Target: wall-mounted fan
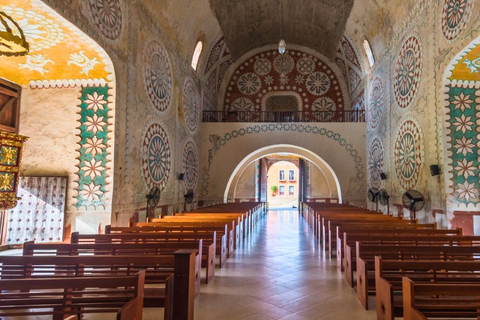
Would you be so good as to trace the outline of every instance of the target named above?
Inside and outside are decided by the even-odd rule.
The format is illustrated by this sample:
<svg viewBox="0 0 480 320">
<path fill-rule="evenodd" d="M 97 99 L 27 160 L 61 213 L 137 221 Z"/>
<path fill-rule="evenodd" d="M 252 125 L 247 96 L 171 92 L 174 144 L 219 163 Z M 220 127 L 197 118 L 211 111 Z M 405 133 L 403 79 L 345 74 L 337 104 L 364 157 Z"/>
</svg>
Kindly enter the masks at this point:
<svg viewBox="0 0 480 320">
<path fill-rule="evenodd" d="M 414 220 L 416 219 L 416 212 L 424 208 L 425 203 L 425 199 L 424 197 L 419 191 L 415 190 L 408 190 L 403 194 L 402 198 L 402 202 L 405 208 L 409 209 L 411 213 L 411 217 L 413 221 Z"/>
<path fill-rule="evenodd" d="M 376 188 L 370 188 L 368 191 L 367 196 L 370 201 L 375 203 L 376 205 L 376 211 L 378 211 L 378 206 L 379 194 L 379 190 Z"/>
<path fill-rule="evenodd" d="M 389 201 L 390 197 L 388 193 L 385 189 L 381 189 L 379 192 L 379 193 L 378 197 L 381 204 L 382 205 L 387 207 L 386 213 L 389 214 Z"/>
<path fill-rule="evenodd" d="M 149 192 L 146 196 L 147 202 L 147 207 L 146 212 L 147 210 L 146 219 L 147 219 L 149 215 L 149 208 L 155 208 L 159 202 L 160 198 L 160 189 L 156 186 L 155 186 L 151 188 Z"/>
<path fill-rule="evenodd" d="M 192 203 L 194 198 L 194 194 L 193 189 L 189 189 L 187 193 L 184 195 L 185 201 L 185 203 L 190 204 Z"/>
<path fill-rule="evenodd" d="M 186 211 L 187 205 L 192 203 L 194 198 L 194 194 L 193 189 L 189 189 L 185 195 L 184 196 L 185 201 L 184 204 L 184 211 Z"/>
</svg>

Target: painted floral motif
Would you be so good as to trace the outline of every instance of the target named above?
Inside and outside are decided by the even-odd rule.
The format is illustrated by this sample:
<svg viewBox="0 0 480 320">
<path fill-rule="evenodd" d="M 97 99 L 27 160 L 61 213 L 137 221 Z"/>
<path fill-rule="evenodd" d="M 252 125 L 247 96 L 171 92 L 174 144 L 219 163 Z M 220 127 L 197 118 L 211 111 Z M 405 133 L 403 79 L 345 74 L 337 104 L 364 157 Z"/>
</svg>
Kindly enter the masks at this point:
<svg viewBox="0 0 480 320">
<path fill-rule="evenodd" d="M 478 200 L 479 194 L 479 190 L 476 188 L 474 183 L 468 183 L 468 181 L 466 181 L 462 184 L 458 184 L 457 187 L 458 197 L 468 203 L 471 202 L 477 202 Z"/>
<path fill-rule="evenodd" d="M 265 77 L 265 80 L 264 80 L 267 85 L 272 85 L 274 82 L 274 80 L 272 76 L 269 75 Z"/>
<path fill-rule="evenodd" d="M 295 64 L 294 60 L 288 53 L 282 55 L 278 55 L 275 59 L 274 63 L 274 67 L 277 72 L 281 74 L 288 74 L 294 70 Z"/>
<path fill-rule="evenodd" d="M 83 69 L 79 72 L 88 76 L 90 71 L 94 69 L 97 64 L 99 63 L 96 57 L 92 58 L 87 57 L 82 50 L 81 52 L 71 54 L 70 59 L 68 62 L 68 65 L 74 64 Z"/>
<path fill-rule="evenodd" d="M 240 111 L 255 111 L 255 106 L 251 100 L 247 98 L 242 98 L 244 97 L 240 98 L 239 98 L 234 101 L 231 106 L 231 110 Z"/>
<path fill-rule="evenodd" d="M 33 55 L 28 55 L 26 58 L 26 63 L 24 64 L 20 63 L 19 65 L 19 69 L 27 69 L 41 73 L 43 75 L 49 72 L 49 70 L 45 69 L 45 66 L 49 63 L 55 64 L 52 60 L 48 59 L 44 56 L 40 54 L 35 54 Z"/>
<path fill-rule="evenodd" d="M 464 29 L 470 18 L 472 12 L 474 1 L 470 0 L 444 0 L 444 4 L 442 14 L 442 30 L 443 34 L 447 41 L 451 41 L 455 40 L 458 36 Z"/>
<path fill-rule="evenodd" d="M 171 165 L 171 153 L 169 141 L 166 132 L 160 124 L 156 122 L 150 121 L 147 125 L 144 132 L 142 145 L 143 149 L 142 168 L 142 175 L 146 186 L 149 190 L 154 186 L 158 186 L 162 191 L 166 186 L 170 175 Z"/>
<path fill-rule="evenodd" d="M 170 106 L 173 92 L 173 87 L 172 68 L 168 54 L 164 48 L 156 41 L 152 41 L 146 46 L 144 54 L 144 85 L 151 104 L 157 114 L 162 115 L 167 112 Z"/>
<path fill-rule="evenodd" d="M 185 81 L 182 94 L 183 102 L 183 106 L 184 118 L 187 125 L 188 130 L 193 134 L 197 130 L 200 119 L 200 115 L 199 96 L 197 88 L 192 78 L 188 77 Z"/>
<path fill-rule="evenodd" d="M 82 89 L 81 106 L 80 147 L 79 151 L 80 153 L 78 168 L 78 192 L 76 207 L 92 205 L 96 206 L 105 204 L 105 194 L 107 191 L 107 170 L 109 166 L 108 153 L 109 114 L 109 110 L 107 102 L 108 94 L 108 87 L 87 87 Z"/>
<path fill-rule="evenodd" d="M 451 144 L 451 171 L 452 175 L 451 186 L 458 201 L 466 205 L 470 203 L 478 204 L 480 202 L 479 195 L 479 184 L 480 164 L 478 154 L 480 147 L 478 132 L 478 112 L 475 101 L 478 100 L 479 92 L 474 88 L 449 86 L 448 111 L 448 123 L 450 132 Z"/>
<path fill-rule="evenodd" d="M 1 6 L 0 10 L 4 12 L 15 20 L 24 33 L 25 36 L 30 46 L 30 53 L 55 46 L 62 41 L 65 36 L 62 27 L 49 18 L 30 10 L 25 10 L 18 7 L 13 8 L 8 6 Z M 1 25 L 0 28 L 4 28 Z"/>
<path fill-rule="evenodd" d="M 370 96 L 370 102 L 368 110 L 367 109 L 368 122 L 372 129 L 374 129 L 378 127 L 383 112 L 384 104 L 384 97 L 382 80 L 377 76 L 373 81 L 372 86 L 372 90 Z"/>
<path fill-rule="evenodd" d="M 93 21 L 96 27 L 100 30 L 103 35 L 109 39 L 113 40 L 117 39 L 121 31 L 122 27 L 122 13 L 120 4 L 119 0 L 89 0 L 89 6 L 91 10 Z"/>
<path fill-rule="evenodd" d="M 401 187 L 406 190 L 414 189 L 418 181 L 420 169 L 423 162 L 422 145 L 422 135 L 416 120 L 410 116 L 402 124 L 397 135 L 394 152 L 395 168 L 397 177 Z"/>
<path fill-rule="evenodd" d="M 314 112 L 315 118 L 319 121 L 328 121 L 332 119 L 334 117 L 336 109 L 336 106 L 334 101 L 328 97 L 321 97 L 316 100 L 315 101 L 312 106 L 312 111 Z"/>
<path fill-rule="evenodd" d="M 183 152 L 183 163 L 184 183 L 185 192 L 191 189 L 195 191 L 198 181 L 198 169 L 199 163 L 198 152 L 196 147 L 193 141 L 190 140 L 186 142 Z"/>
<path fill-rule="evenodd" d="M 315 63 L 312 58 L 306 57 L 302 57 L 304 58 L 299 59 L 297 63 L 297 69 L 299 73 L 303 75 L 307 75 L 311 73 L 315 70 Z"/>
<path fill-rule="evenodd" d="M 306 84 L 307 88 L 311 94 L 319 96 L 325 94 L 329 89 L 331 84 L 329 78 L 325 73 L 321 72 L 315 72 L 307 77 Z"/>
<path fill-rule="evenodd" d="M 372 142 L 370 146 L 369 151 L 368 168 L 370 177 L 370 183 L 371 187 L 380 188 L 381 183 L 381 179 L 380 174 L 385 171 L 384 166 L 385 166 L 384 153 L 383 145 L 379 139 L 375 138 Z"/>
<path fill-rule="evenodd" d="M 108 101 L 104 100 L 105 95 L 100 95 L 95 91 L 92 95 L 88 94 L 87 95 L 87 100 L 86 98 L 85 102 L 87 105 L 87 109 L 92 109 L 96 113 L 99 109 L 103 110 L 107 102 Z"/>
<path fill-rule="evenodd" d="M 480 68 L 480 56 L 477 58 L 472 60 L 468 59 L 466 59 L 462 62 L 470 69 L 470 72 L 471 74 L 476 73 L 478 73 Z"/>
<path fill-rule="evenodd" d="M 272 67 L 271 62 L 264 58 L 260 58 L 255 61 L 254 69 L 257 74 L 261 76 L 264 76 L 270 73 Z"/>
<path fill-rule="evenodd" d="M 402 108 L 408 108 L 412 103 L 417 93 L 421 78 L 422 60 L 421 46 L 418 38 L 414 36 L 410 36 L 403 44 L 398 57 L 397 60 L 394 72 L 394 78 L 393 82 L 394 86 L 394 95 L 398 106 Z"/>
<path fill-rule="evenodd" d="M 259 77 L 253 73 L 246 73 L 241 76 L 240 77 L 238 81 L 238 87 L 241 92 L 247 95 L 253 95 L 257 93 L 261 88 L 261 81 Z"/>
<path fill-rule="evenodd" d="M 462 91 L 459 95 L 454 96 L 454 100 L 455 99 L 453 103 L 455 105 L 455 109 L 460 109 L 463 113 L 465 110 L 466 109 L 471 109 L 472 106 L 470 105 L 474 102 L 473 99 L 472 101 L 470 96 L 466 96 Z"/>
</svg>

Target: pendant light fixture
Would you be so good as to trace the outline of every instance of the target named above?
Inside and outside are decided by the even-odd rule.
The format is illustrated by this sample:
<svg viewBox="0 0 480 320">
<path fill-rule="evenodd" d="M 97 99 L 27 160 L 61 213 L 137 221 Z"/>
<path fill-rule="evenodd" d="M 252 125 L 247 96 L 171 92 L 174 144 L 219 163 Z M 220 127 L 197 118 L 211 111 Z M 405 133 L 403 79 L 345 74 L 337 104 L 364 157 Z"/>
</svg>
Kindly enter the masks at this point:
<svg viewBox="0 0 480 320">
<path fill-rule="evenodd" d="M 279 41 L 278 46 L 278 50 L 280 54 L 284 54 L 286 50 L 286 43 L 284 39 L 283 39 L 284 34 L 283 19 L 283 0 L 281 0 L 281 37 L 282 39 Z"/>
</svg>

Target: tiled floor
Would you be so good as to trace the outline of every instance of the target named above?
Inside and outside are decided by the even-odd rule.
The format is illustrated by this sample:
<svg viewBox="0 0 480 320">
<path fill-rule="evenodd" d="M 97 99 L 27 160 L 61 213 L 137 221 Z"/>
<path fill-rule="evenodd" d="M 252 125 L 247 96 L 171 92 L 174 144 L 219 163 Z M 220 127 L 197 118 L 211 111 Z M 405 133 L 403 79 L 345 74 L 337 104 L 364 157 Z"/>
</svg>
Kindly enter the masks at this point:
<svg viewBox="0 0 480 320">
<path fill-rule="evenodd" d="M 376 319 L 376 310 L 365 311 L 358 300 L 353 289 L 346 284 L 341 273 L 337 271 L 335 262 L 324 258 L 311 233 L 297 211 L 270 211 L 267 218 L 260 222 L 244 247 L 237 250 L 235 257 L 228 260 L 226 268 L 216 271 L 215 279 L 209 285 L 202 285 L 201 292 L 195 303 L 195 320 L 225 320 L 243 319 L 254 320 L 283 319 L 288 320 L 320 319 L 325 320 L 349 320 Z"/>
<path fill-rule="evenodd" d="M 324 258 L 313 236 L 297 211 L 270 211 L 267 217 L 258 223 L 254 231 L 245 244 L 237 250 L 236 255 L 228 260 L 225 268 L 216 270 L 216 276 L 210 284 L 202 284 L 201 292 L 195 301 L 195 320 L 267 320 L 271 319 L 300 320 L 310 319 L 335 320 L 358 320 L 377 319 L 375 310 L 365 311 L 358 300 L 353 289 L 346 284 L 341 273 L 337 271 L 335 262 Z M 163 309 L 144 309 L 144 320 L 163 320 Z M 96 320 L 115 319 L 115 315 L 87 315 L 84 320 Z M 370 303 L 375 306 L 373 298 Z M 32 319 L 46 319 L 40 317 Z"/>
</svg>

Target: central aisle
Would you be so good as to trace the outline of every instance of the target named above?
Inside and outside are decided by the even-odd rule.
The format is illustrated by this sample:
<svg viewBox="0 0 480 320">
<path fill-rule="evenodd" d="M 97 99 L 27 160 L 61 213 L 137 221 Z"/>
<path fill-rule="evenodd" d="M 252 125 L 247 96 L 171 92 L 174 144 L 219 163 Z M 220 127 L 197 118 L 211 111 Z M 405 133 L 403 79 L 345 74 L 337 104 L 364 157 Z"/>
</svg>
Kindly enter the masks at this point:
<svg viewBox="0 0 480 320">
<path fill-rule="evenodd" d="M 221 270 L 217 269 L 214 280 L 209 285 L 202 285 L 201 292 L 195 302 L 195 320 L 233 320 L 237 319 L 260 320 L 276 319 L 295 320 L 313 319 L 350 320 L 377 319 L 375 310 L 365 311 L 358 300 L 353 289 L 346 284 L 341 273 L 336 268 L 336 262 L 324 258 L 320 250 L 315 244 L 314 237 L 306 224 L 296 210 L 289 211 L 270 211 L 267 217 L 260 221 L 244 246 L 237 249 L 235 256 L 227 260 L 227 266 Z"/>
</svg>

